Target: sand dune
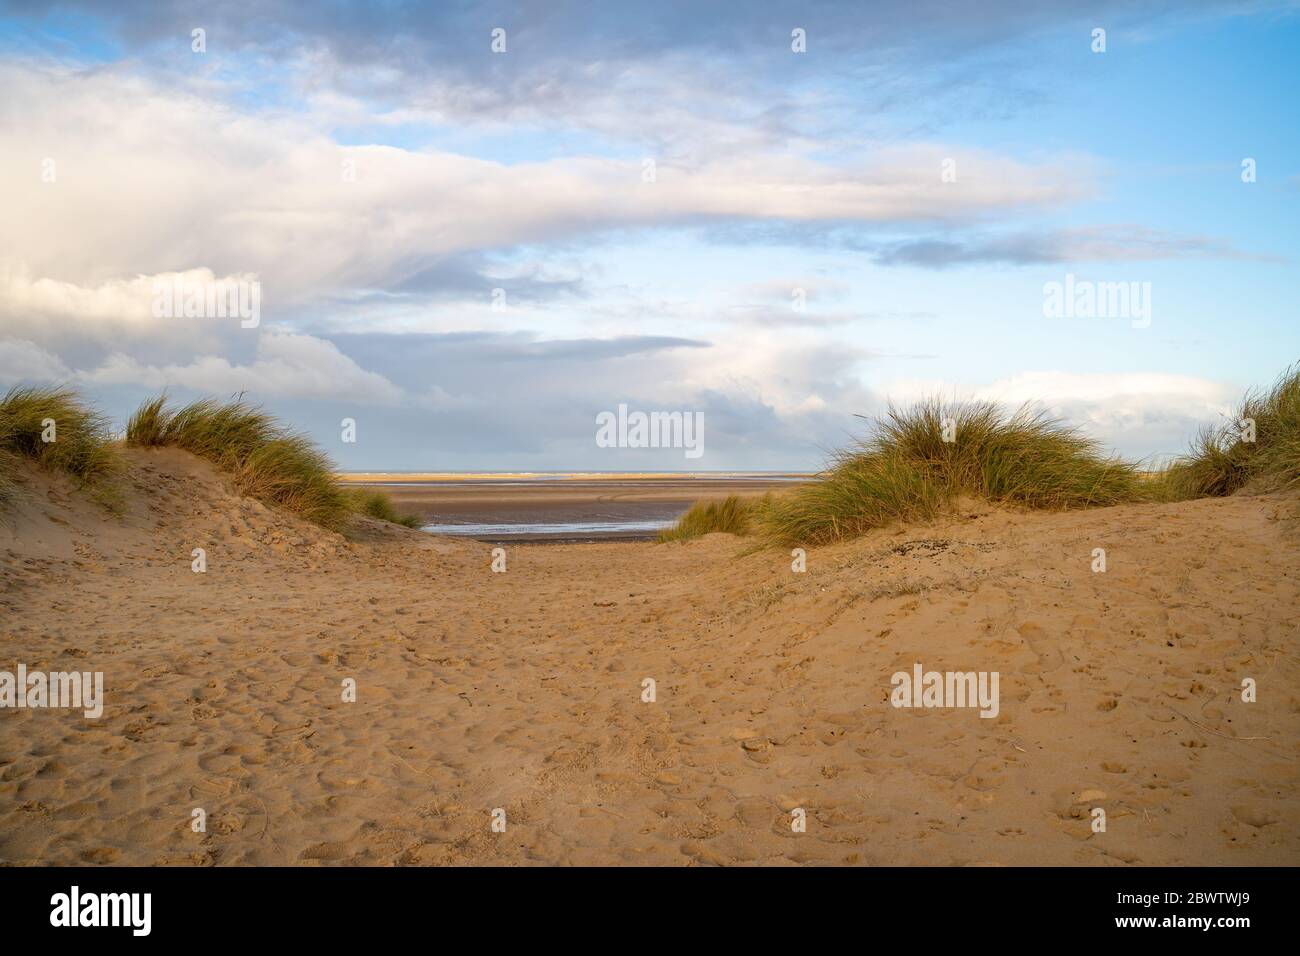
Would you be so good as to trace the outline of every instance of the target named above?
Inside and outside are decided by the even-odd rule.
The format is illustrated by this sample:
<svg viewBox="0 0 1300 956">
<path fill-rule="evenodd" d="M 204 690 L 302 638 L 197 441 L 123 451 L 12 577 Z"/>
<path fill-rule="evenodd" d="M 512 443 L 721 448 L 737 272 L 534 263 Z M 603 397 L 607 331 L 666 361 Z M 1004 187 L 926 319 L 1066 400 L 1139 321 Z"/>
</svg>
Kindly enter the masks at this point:
<svg viewBox="0 0 1300 956">
<path fill-rule="evenodd" d="M 1243 497 L 1065 513 L 1020 513 L 973 504 L 961 518 L 885 531 L 809 553 L 807 573 L 791 573 L 789 556 L 717 534 L 689 544 L 599 544 L 509 547 L 506 573 L 491 572 L 489 547 L 371 523 L 351 542 L 235 495 L 212 468 L 180 451 L 132 451 L 127 515 L 113 520 L 60 479 L 29 471 L 26 501 L 0 530 L 0 669 L 103 670 L 108 698 L 101 720 L 55 710 L 0 710 L 0 862 L 12 864 L 1227 864 L 1300 864 L 1298 784 L 1300 549 L 1295 496 Z M 888 704 L 891 674 L 925 668 L 1000 672 L 1001 705 L 995 720 L 966 709 L 895 709 Z M 1258 681 L 1258 702 L 1240 701 L 1242 678 Z M 191 572 L 191 549 L 206 549 L 207 573 Z M 1108 571 L 1092 573 L 1092 549 L 1106 548 Z M 206 833 L 191 831 L 193 809 L 206 810 Z M 356 679 L 357 702 L 342 701 L 343 679 Z M 656 702 L 642 702 L 643 679 L 656 681 Z M 505 810 L 506 832 L 492 832 L 493 809 Z M 806 811 L 806 833 L 791 830 L 794 810 Z M 1104 834 L 1090 825 L 1096 807 L 1107 813 Z"/>
</svg>

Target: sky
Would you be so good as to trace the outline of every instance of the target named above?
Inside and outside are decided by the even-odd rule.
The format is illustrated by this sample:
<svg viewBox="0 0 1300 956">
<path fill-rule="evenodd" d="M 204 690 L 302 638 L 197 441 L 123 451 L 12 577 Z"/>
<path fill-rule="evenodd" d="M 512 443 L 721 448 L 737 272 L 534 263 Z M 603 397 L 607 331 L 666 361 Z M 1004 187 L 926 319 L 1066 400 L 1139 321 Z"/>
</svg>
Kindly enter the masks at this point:
<svg viewBox="0 0 1300 956">
<path fill-rule="evenodd" d="M 313 436 L 344 470 L 811 470 L 866 431 L 865 417 L 928 397 L 1037 405 L 1127 457 L 1167 456 L 1300 356 L 1300 7 L 1295 3 L 672 3 L 138 3 L 0 3 L 0 385 L 71 384 L 121 424 L 139 402 L 164 390 L 177 401 L 242 394 Z M 676 448 L 602 447 L 596 417 L 620 407 L 703 416 L 702 456 Z M 254 321 L 160 305 L 174 289 L 242 291 L 257 307 Z M 1050 309 L 1052 287 L 1109 291 L 1111 309 Z"/>
</svg>

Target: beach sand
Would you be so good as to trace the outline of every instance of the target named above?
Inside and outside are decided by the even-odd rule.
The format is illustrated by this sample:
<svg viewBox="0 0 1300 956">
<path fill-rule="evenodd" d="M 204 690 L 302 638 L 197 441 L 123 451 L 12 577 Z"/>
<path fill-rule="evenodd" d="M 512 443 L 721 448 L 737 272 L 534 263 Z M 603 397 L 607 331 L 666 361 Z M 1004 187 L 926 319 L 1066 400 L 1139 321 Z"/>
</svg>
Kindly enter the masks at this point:
<svg viewBox="0 0 1300 956">
<path fill-rule="evenodd" d="M 233 495 L 222 476 L 182 451 L 132 451 L 126 515 L 114 520 L 63 481 L 29 471 L 26 501 L 0 531 L 0 669 L 103 671 L 108 702 L 99 720 L 60 710 L 0 710 L 0 864 L 621 864 L 1216 865 L 1300 863 L 1296 760 L 1300 731 L 1300 547 L 1295 496 L 1242 497 L 1064 513 L 1024 513 L 972 504 L 963 515 L 808 551 L 806 574 L 791 573 L 790 554 L 719 534 L 686 544 L 608 543 L 507 547 L 507 572 L 491 572 L 491 546 L 369 522 L 352 542 Z M 900 709 L 889 706 L 891 674 L 925 669 L 999 672 L 1001 709 L 994 720 L 969 709 Z M 207 573 L 191 572 L 192 548 L 206 549 Z M 1258 682 L 1258 702 L 1240 700 L 1244 677 Z M 1107 550 L 1107 572 L 1091 571 L 1093 548 Z M 1092 832 L 1093 808 L 1105 810 L 1106 832 Z M 206 833 L 191 830 L 194 809 L 206 812 Z M 356 680 L 356 703 L 341 700 L 346 678 Z M 644 679 L 655 680 L 655 702 L 642 702 Z M 492 831 L 494 809 L 505 810 L 505 832 Z M 803 809 L 806 832 L 791 829 Z"/>
<path fill-rule="evenodd" d="M 584 474 L 560 477 L 524 476 L 509 478 L 481 475 L 449 476 L 423 475 L 385 476 L 372 473 L 340 476 L 350 487 L 375 488 L 390 496 L 400 513 L 417 515 L 430 524 L 526 524 L 560 522 L 656 522 L 671 524 L 697 500 L 731 496 L 752 497 L 797 485 L 797 475 L 727 476 L 644 474 L 608 475 Z M 582 539 L 619 539 L 654 538 L 654 532 L 622 532 L 600 531 L 582 533 Z M 547 540 L 545 534 L 513 536 L 517 540 Z"/>
</svg>

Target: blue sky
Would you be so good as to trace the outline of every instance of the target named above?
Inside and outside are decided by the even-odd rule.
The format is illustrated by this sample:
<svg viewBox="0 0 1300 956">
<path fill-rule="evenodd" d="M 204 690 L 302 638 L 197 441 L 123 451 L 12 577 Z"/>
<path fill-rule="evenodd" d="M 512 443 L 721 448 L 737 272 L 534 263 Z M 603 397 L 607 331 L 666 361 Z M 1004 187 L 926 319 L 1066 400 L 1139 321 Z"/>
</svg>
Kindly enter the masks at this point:
<svg viewBox="0 0 1300 956">
<path fill-rule="evenodd" d="M 346 469 L 808 469 L 862 428 L 856 416 L 932 394 L 1042 405 L 1128 456 L 1176 453 L 1195 429 L 1300 357 L 1295 311 L 1300 193 L 1300 17 L 1294 4 L 982 4 L 752 4 L 740 18 L 725 4 L 606 5 L 596 17 L 578 4 L 353 5 L 128 3 L 0 5 L 0 186 L 9 215 L 0 226 L 0 382 L 71 381 L 120 420 L 146 395 L 245 394 L 312 432 Z M 594 416 L 623 402 L 638 409 L 704 412 L 706 455 L 688 463 L 679 449 L 609 449 L 596 446 Z M 160 281 L 259 284 L 263 305 L 254 329 L 221 317 L 161 318 L 150 312 Z M 1150 288 L 1150 325 L 1121 316 L 1046 318 L 1044 283 L 1082 281 Z M 357 443 L 339 441 L 341 418 L 358 420 Z M 807 53 L 790 51 L 791 29 L 806 30 Z M 506 29 L 506 53 L 489 49 L 495 27 Z M 1256 161 L 1257 181 L 1241 182 L 1242 159 Z M 193 28 L 206 30 L 206 52 L 191 51 Z M 1105 53 L 1091 50 L 1095 27 L 1106 29 Z"/>
</svg>

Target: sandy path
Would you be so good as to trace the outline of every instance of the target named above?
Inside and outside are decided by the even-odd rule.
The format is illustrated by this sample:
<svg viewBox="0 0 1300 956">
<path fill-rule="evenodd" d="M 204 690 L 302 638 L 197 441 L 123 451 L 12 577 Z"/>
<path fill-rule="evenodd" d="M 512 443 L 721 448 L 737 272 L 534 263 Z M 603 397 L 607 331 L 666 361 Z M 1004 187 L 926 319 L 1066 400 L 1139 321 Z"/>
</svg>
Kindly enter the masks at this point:
<svg viewBox="0 0 1300 956">
<path fill-rule="evenodd" d="M 34 499 L 0 536 L 0 669 L 103 670 L 109 699 L 101 720 L 50 710 L 0 710 L 0 863 L 501 863 L 1298 864 L 1300 554 L 1295 498 L 1249 498 L 1050 515 L 980 511 L 980 517 L 882 532 L 858 542 L 809 552 L 807 574 L 792 574 L 786 552 L 745 553 L 739 541 L 720 535 L 688 545 L 608 544 L 509 547 L 507 573 L 491 573 L 489 546 L 381 529 L 352 544 L 228 495 L 220 478 L 180 452 L 132 454 L 137 485 L 124 521 L 107 521 L 77 494 L 33 480 Z M 918 660 L 928 668 L 1000 672 L 1001 714 L 991 721 L 965 709 L 892 709 L 889 676 Z M 1242 703 L 1239 686 L 1244 676 L 1258 681 L 1258 702 Z M 191 548 L 207 549 L 208 572 L 191 573 Z M 1090 808 L 1106 810 L 1107 832 L 1091 832 Z M 1090 571 L 1094 547 L 1107 549 L 1107 573 Z M 807 832 L 791 832 L 791 809 L 806 810 Z M 190 830 L 194 807 L 207 811 L 207 833 Z M 342 702 L 341 681 L 357 680 L 357 703 Z M 506 832 L 491 831 L 490 812 L 505 809 Z M 656 702 L 641 702 L 645 677 L 656 680 Z"/>
</svg>

